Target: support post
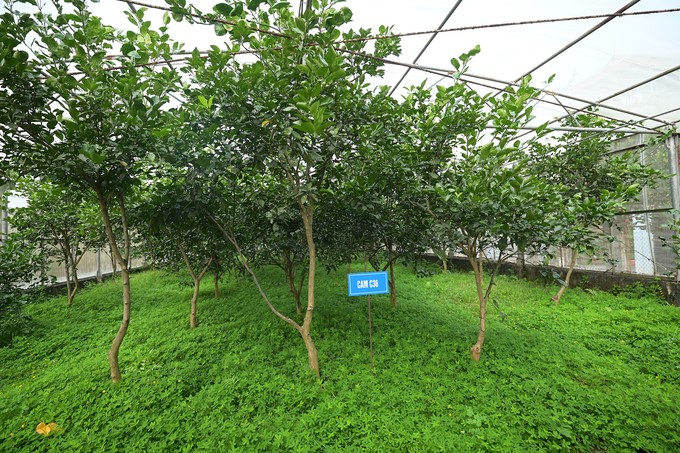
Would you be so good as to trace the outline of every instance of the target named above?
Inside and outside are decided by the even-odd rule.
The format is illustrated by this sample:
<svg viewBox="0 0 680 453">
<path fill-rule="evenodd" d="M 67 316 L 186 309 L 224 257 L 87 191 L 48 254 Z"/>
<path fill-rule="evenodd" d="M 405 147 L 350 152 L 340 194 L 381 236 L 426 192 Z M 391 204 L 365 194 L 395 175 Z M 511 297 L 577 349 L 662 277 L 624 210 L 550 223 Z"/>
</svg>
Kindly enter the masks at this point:
<svg viewBox="0 0 680 453">
<path fill-rule="evenodd" d="M 667 139 L 666 143 L 669 154 L 670 174 L 672 175 L 671 180 L 671 187 L 672 205 L 674 210 L 680 210 L 680 166 L 678 154 L 680 151 L 680 134 L 673 134 Z M 680 283 L 680 269 L 675 269 L 675 281 Z"/>
</svg>

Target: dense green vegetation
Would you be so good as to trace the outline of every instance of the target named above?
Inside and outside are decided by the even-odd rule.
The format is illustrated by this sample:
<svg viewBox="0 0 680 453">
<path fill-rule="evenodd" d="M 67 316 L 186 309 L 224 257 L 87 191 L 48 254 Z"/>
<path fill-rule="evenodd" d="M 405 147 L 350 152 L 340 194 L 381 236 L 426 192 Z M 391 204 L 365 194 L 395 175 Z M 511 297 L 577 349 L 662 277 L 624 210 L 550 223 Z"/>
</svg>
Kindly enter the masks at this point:
<svg viewBox="0 0 680 453">
<path fill-rule="evenodd" d="M 488 345 L 480 363 L 469 360 L 469 342 L 477 333 L 479 314 L 474 283 L 468 274 L 451 273 L 422 278 L 401 266 L 397 268 L 399 307 L 391 308 L 388 296 L 373 297 L 375 368 L 369 369 L 367 298 L 347 298 L 345 273 L 318 274 L 317 313 L 313 329 L 323 370 L 320 384 L 308 373 L 306 351 L 299 347 L 299 334 L 269 313 L 250 278 L 223 277 L 220 297 L 215 299 L 210 287 L 201 291 L 199 328 L 188 328 L 188 309 L 192 292 L 187 279 L 155 270 L 131 276 L 136 300 L 120 371 L 129 378 L 114 386 L 106 370 L 106 352 L 120 321 L 120 281 L 88 286 L 69 309 L 64 295 L 27 306 L 36 326 L 33 335 L 15 338 L 13 347 L 0 349 L 0 451 L 19 451 L 273 451 L 611 451 L 671 452 L 680 450 L 680 311 L 651 296 L 633 298 L 577 289 L 565 295 L 559 307 L 550 302 L 556 288 L 500 276 L 489 315 Z M 288 314 L 296 311 L 280 269 L 266 268 L 257 271 L 268 293 Z M 35 431 L 39 423 L 57 423 L 60 430 L 46 437 Z"/>
</svg>

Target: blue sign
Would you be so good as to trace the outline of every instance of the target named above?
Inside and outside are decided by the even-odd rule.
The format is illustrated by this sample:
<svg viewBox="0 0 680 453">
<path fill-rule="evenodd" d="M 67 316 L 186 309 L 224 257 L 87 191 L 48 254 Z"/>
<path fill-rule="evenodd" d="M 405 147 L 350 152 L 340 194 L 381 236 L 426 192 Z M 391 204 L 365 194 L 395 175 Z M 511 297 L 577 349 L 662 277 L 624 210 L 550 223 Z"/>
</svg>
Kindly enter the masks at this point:
<svg viewBox="0 0 680 453">
<path fill-rule="evenodd" d="M 348 274 L 348 290 L 349 296 L 358 296 L 380 294 L 389 294 L 388 277 L 388 272 L 364 272 L 366 273 Z"/>
</svg>

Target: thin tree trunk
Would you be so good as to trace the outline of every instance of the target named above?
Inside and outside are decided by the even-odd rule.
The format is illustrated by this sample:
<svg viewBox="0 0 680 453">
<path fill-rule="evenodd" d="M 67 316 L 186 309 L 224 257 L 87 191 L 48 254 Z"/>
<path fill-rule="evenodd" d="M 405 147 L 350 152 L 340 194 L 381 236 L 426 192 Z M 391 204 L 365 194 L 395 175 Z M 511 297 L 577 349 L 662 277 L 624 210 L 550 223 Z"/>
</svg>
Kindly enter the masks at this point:
<svg viewBox="0 0 680 453">
<path fill-rule="evenodd" d="M 70 307 L 71 306 L 77 292 L 78 292 L 79 288 L 79 279 L 77 273 L 77 269 L 74 265 L 72 273 L 72 277 L 73 283 L 72 288 L 69 292 L 67 305 Z"/>
<path fill-rule="evenodd" d="M 71 277 L 73 284 L 72 291 L 69 292 L 68 299 L 68 306 L 71 306 L 76 294 L 79 290 L 78 266 L 83 257 L 87 251 L 90 247 L 90 245 L 86 244 L 81 253 L 77 258 L 72 256 L 69 252 L 72 270 Z"/>
<path fill-rule="evenodd" d="M 348 259 L 347 262 L 346 272 L 346 276 L 351 273 L 351 263 L 352 263 L 351 259 Z"/>
<path fill-rule="evenodd" d="M 571 258 L 569 267 L 567 273 L 565 277 L 564 283 L 559 290 L 556 295 L 552 297 L 553 302 L 554 300 L 555 305 L 559 305 L 562 296 L 569 286 L 571 277 L 576 263 L 577 255 L 576 251 L 573 248 L 571 251 Z"/>
<path fill-rule="evenodd" d="M 197 319 L 197 301 L 199 296 L 200 288 L 200 281 L 195 279 L 194 282 L 194 288 L 191 302 L 190 319 L 190 328 L 196 328 L 198 324 Z"/>
<path fill-rule="evenodd" d="M 115 235 L 113 231 L 109 211 L 109 204 L 100 188 L 97 188 L 96 192 L 108 241 L 112 253 L 112 257 L 120 267 L 121 277 L 123 288 L 123 314 L 121 324 L 108 353 L 112 381 L 114 384 L 119 383 L 122 379 L 119 366 L 119 355 L 120 347 L 126 335 L 130 321 L 131 294 L 130 285 L 128 264 L 129 258 L 129 232 L 127 226 L 127 219 L 123 197 L 119 196 L 119 204 L 121 209 L 122 231 L 125 244 L 125 256 L 121 253 L 116 241 Z"/>
<path fill-rule="evenodd" d="M 285 251 L 283 254 L 283 265 L 285 277 L 287 282 L 289 286 L 289 289 L 295 301 L 297 314 L 300 315 L 302 314 L 301 297 L 301 291 L 302 281 L 299 290 L 296 286 L 295 275 L 295 266 L 289 252 Z"/>
<path fill-rule="evenodd" d="M 300 332 L 307 348 L 309 365 L 310 369 L 319 380 L 320 374 L 317 351 L 315 346 L 311 337 L 311 330 L 313 315 L 315 304 L 315 291 L 316 251 L 313 236 L 313 206 L 306 206 L 300 202 L 300 206 L 301 212 L 309 255 L 308 282 L 307 287 L 308 291 L 307 302 L 307 307 L 303 323 Z"/>
<path fill-rule="evenodd" d="M 96 278 L 98 283 L 102 283 L 103 279 L 101 265 L 101 248 L 98 248 L 96 252 L 97 270 L 96 274 Z"/>
<path fill-rule="evenodd" d="M 216 219 L 208 213 L 211 219 L 226 238 L 235 248 L 242 264 L 247 273 L 251 275 L 258 291 L 269 308 L 274 314 L 282 320 L 296 329 L 301 335 L 307 349 L 310 369 L 319 380 L 320 376 L 318 362 L 318 355 L 310 334 L 314 304 L 313 277 L 311 279 L 311 291 L 308 287 L 308 298 L 311 293 L 311 305 L 308 300 L 307 310 L 305 316 L 303 325 L 299 324 L 276 309 L 267 296 L 260 283 L 256 275 L 248 263 L 234 235 L 229 231 Z M 313 240 L 312 238 L 310 253 L 310 263 L 309 275 L 313 276 L 315 271 L 315 265 L 310 264 L 315 262 L 316 256 Z M 301 205 L 301 212 L 305 226 L 305 231 L 311 234 L 311 230 L 307 230 L 307 220 L 310 220 L 309 225 L 311 229 L 311 215 L 308 219 L 305 215 L 304 209 Z M 307 239 L 309 245 L 309 236 Z"/>
<path fill-rule="evenodd" d="M 218 270 L 214 270 L 214 295 L 215 299 L 219 298 L 220 292 L 219 288 L 220 274 Z"/>
<path fill-rule="evenodd" d="M 476 243 L 473 242 L 472 246 L 468 248 L 468 258 L 474 273 L 477 293 L 480 305 L 480 313 L 479 311 L 480 323 L 479 332 L 477 342 L 471 347 L 470 352 L 473 360 L 478 361 L 480 360 L 485 337 L 486 327 L 486 317 L 487 299 L 485 296 L 483 288 L 483 265 L 478 252 L 476 249 Z"/>
<path fill-rule="evenodd" d="M 118 264 L 115 256 L 113 252 L 113 250 L 109 244 L 111 267 L 112 265 L 112 270 L 111 279 L 115 281 L 117 277 L 117 264 Z"/>
<path fill-rule="evenodd" d="M 191 303 L 190 316 L 190 328 L 196 328 L 198 324 L 197 317 L 197 302 L 200 290 L 200 283 L 207 272 L 214 258 L 210 257 L 207 262 L 198 275 L 195 272 L 187 253 L 180 240 L 175 241 L 182 256 L 193 281 L 194 287 Z"/>
<path fill-rule="evenodd" d="M 62 244 L 62 252 L 64 260 L 64 268 L 65 276 L 67 291 L 67 306 L 70 307 L 72 302 L 71 294 L 72 292 L 71 274 L 70 269 L 71 269 L 70 258 L 70 254 L 68 251 L 66 244 Z"/>
<path fill-rule="evenodd" d="M 527 274 L 526 271 L 526 266 L 525 255 L 523 251 L 522 251 L 518 253 L 517 257 L 516 266 L 516 270 L 518 278 L 525 278 Z"/>
<path fill-rule="evenodd" d="M 296 305 L 299 306 L 298 314 L 301 314 L 302 309 L 301 300 L 302 288 L 304 284 L 306 277 L 305 273 L 301 271 L 299 282 L 297 287 L 295 291 L 296 299 Z"/>
<path fill-rule="evenodd" d="M 394 271 L 394 260 L 390 258 L 389 267 L 389 275 L 390 277 L 389 281 L 390 291 L 390 300 L 392 308 L 397 306 L 397 302 L 396 283 Z"/>
</svg>

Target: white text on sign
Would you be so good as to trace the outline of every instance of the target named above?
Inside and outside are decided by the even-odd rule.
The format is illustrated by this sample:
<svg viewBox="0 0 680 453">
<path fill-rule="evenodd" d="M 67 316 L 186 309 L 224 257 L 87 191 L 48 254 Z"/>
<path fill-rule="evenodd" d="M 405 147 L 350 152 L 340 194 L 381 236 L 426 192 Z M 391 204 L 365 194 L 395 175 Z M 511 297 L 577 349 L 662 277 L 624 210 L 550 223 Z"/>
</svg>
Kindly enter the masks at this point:
<svg viewBox="0 0 680 453">
<path fill-rule="evenodd" d="M 379 284 L 378 280 L 358 280 L 357 283 L 357 288 L 361 289 L 372 288 L 378 288 Z"/>
</svg>

